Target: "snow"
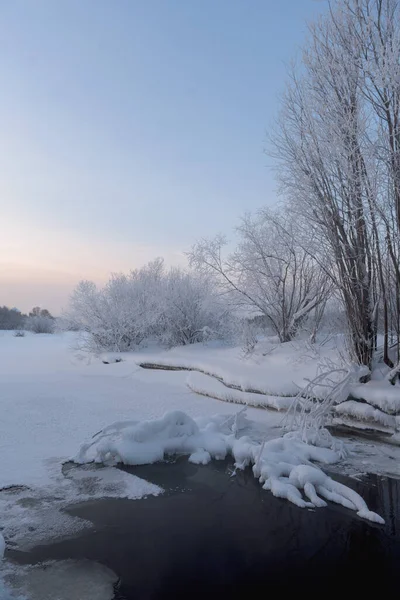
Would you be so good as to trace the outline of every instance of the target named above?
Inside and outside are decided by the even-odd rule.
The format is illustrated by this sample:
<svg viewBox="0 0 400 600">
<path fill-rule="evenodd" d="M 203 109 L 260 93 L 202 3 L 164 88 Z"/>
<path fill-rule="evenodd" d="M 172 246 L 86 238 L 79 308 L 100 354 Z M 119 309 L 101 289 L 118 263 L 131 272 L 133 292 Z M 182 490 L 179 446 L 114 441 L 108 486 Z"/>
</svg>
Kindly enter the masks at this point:
<svg viewBox="0 0 400 600">
<path fill-rule="evenodd" d="M 351 417 L 359 421 L 371 423 L 375 423 L 389 430 L 396 428 L 396 418 L 379 410 L 368 404 L 355 401 L 356 400 L 348 400 L 335 407 L 335 415 L 345 418 L 347 417 Z"/>
<path fill-rule="evenodd" d="M 187 384 L 190 389 L 197 393 L 224 401 L 264 408 L 271 408 L 277 410 L 287 410 L 291 405 L 295 398 L 284 396 L 273 396 L 259 393 L 245 392 L 227 387 L 224 383 L 214 377 L 193 370 L 187 377 Z"/>
<path fill-rule="evenodd" d="M 194 460 L 204 459 L 206 451 L 210 457 L 225 459 L 227 452 L 227 448 L 225 440 L 217 424 L 212 420 L 201 430 L 194 420 L 182 411 L 167 412 L 161 419 L 156 419 L 135 423 L 129 422 L 125 425 L 120 423 L 112 425 L 106 428 L 91 441 L 83 445 L 74 460 L 79 464 L 91 462 L 110 464 L 123 463 L 127 465 L 137 465 L 148 464 L 163 460 L 165 455 L 172 454 L 194 454 Z"/>
<path fill-rule="evenodd" d="M 135 360 L 137 364 L 157 365 L 198 371 L 218 378 L 226 385 L 232 386 L 244 392 L 257 392 L 271 396 L 296 396 L 300 387 L 304 387 L 307 379 L 312 379 L 316 376 L 318 361 L 304 342 L 291 342 L 279 344 L 271 340 L 266 340 L 263 345 L 262 350 L 244 360 L 242 349 L 237 347 L 228 347 L 217 343 L 199 344 L 175 348 L 162 352 L 143 352 L 136 356 Z M 337 339 L 335 342 L 319 348 L 320 357 L 338 358 Z"/>
<path fill-rule="evenodd" d="M 76 340 L 76 333 L 45 335 L 28 334 L 23 338 L 15 338 L 12 332 L 0 332 L 0 367 L 1 393 L 0 446 L 2 457 L 0 472 L 0 524 L 6 542 L 25 550 L 46 540 L 73 535 L 92 525 L 63 511 L 68 504 L 103 497 L 124 497 L 133 499 L 162 493 L 160 488 L 128 473 L 116 469 L 91 466 L 70 468 L 65 462 L 76 453 L 82 442 L 114 421 L 146 420 L 160 417 L 168 410 L 184 410 L 192 417 L 209 417 L 216 414 L 229 415 L 232 411 L 232 405 L 194 394 L 186 387 L 186 373 L 143 370 L 135 364 L 135 356 L 127 357 L 123 362 L 105 365 L 97 358 L 91 358 L 87 355 L 79 358 L 73 350 Z M 277 413 L 248 408 L 248 417 L 257 423 L 254 427 L 254 435 L 265 435 L 265 427 L 276 435 L 281 418 Z"/>
<path fill-rule="evenodd" d="M 374 380 L 364 384 L 353 385 L 351 388 L 351 396 L 355 399 L 362 400 L 386 413 L 393 415 L 400 415 L 400 385 L 391 385 L 388 381 L 384 380 L 378 381 Z"/>
<path fill-rule="evenodd" d="M 114 420 L 144 419 L 162 415 L 168 410 L 183 408 L 195 416 L 219 413 L 231 413 L 232 407 L 220 402 L 193 394 L 186 388 L 186 374 L 150 371 L 141 369 L 134 364 L 135 357 L 116 364 L 105 365 L 99 360 L 85 356 L 80 361 L 71 350 L 75 340 L 74 333 L 48 336 L 27 334 L 25 338 L 14 338 L 11 331 L 0 334 L 0 363 L 1 395 L 0 445 L 3 459 L 0 471 L 0 488 L 13 485 L 42 486 L 53 482 L 55 473 L 60 474 L 62 462 L 75 453 L 82 440 Z M 260 419 L 278 425 L 280 418 L 265 413 Z"/>
<path fill-rule="evenodd" d="M 286 499 L 302 508 L 311 508 L 325 506 L 324 498 L 356 511 L 360 517 L 373 522 L 384 524 L 384 520 L 377 514 L 369 510 L 362 497 L 349 488 L 335 481 L 320 469 L 311 465 L 311 461 L 328 464 L 339 462 L 341 454 L 329 448 L 312 446 L 296 439 L 293 435 L 277 438 L 264 443 L 256 442 L 246 435 L 238 436 L 246 422 L 238 423 L 234 416 L 223 421 L 211 418 L 199 424 L 182 411 L 170 411 L 161 418 L 140 422 L 116 423 L 99 432 L 91 442 L 83 444 L 75 460 L 79 464 L 91 462 L 109 464 L 141 465 L 163 460 L 167 454 L 189 454 L 189 461 L 199 464 L 207 464 L 212 458 L 222 460 L 230 453 L 235 459 L 235 466 L 242 469 L 252 464 L 254 474 L 263 484 L 263 488 L 272 492 L 274 496 Z M 305 500 L 300 490 L 304 491 Z"/>
<path fill-rule="evenodd" d="M 333 336 L 329 343 L 311 345 L 303 340 L 279 344 L 271 337 L 258 342 L 256 351 L 245 357 L 241 348 L 231 348 L 217 343 L 199 344 L 162 351 L 155 349 L 139 354 L 135 359 L 136 363 L 150 368 L 181 369 L 190 371 L 186 381 L 189 388 L 199 394 L 228 402 L 286 411 L 292 406 L 296 395 L 314 380 L 318 373 L 318 366 L 326 363 L 331 365 L 329 372 L 329 382 L 336 377 L 339 381 L 343 376 L 344 368 L 333 370 L 335 365 L 341 365 L 344 341 L 341 336 Z M 335 409 L 335 424 L 343 424 L 356 429 L 365 429 L 395 433 L 400 425 L 394 416 L 400 415 L 400 385 L 392 385 L 380 375 L 379 368 L 372 373 L 372 380 L 366 384 L 352 384 L 351 379 L 358 380 L 361 375 L 365 375 L 359 367 L 354 367 L 347 385 L 343 385 L 341 397 L 335 398 L 335 402 L 343 402 L 343 406 Z M 327 386 L 312 387 L 312 404 L 316 395 L 322 398 L 326 395 Z M 354 401 L 348 400 L 349 392 Z"/>
<path fill-rule="evenodd" d="M 106 567 L 95 562 L 87 560 L 77 561 L 69 560 L 49 561 L 40 563 L 36 565 L 22 566 L 15 568 L 11 565 L 6 569 L 3 575 L 5 583 L 0 582 L 0 600 L 6 600 L 93 600 L 110 600 L 114 595 L 113 587 L 119 577 Z"/>
<path fill-rule="evenodd" d="M 22 596 L 20 595 L 16 596 L 0 579 L 0 599 L 3 600 L 29 600 L 25 597 L 27 596 Z"/>
<path fill-rule="evenodd" d="M 3 538 L 8 548 L 26 550 L 38 544 L 76 534 L 92 524 L 68 514 L 64 509 L 73 503 L 105 497 L 123 497 L 134 499 L 163 493 L 159 487 L 112 466 L 119 457 L 135 463 L 152 460 L 174 451 L 186 453 L 194 464 L 204 464 L 229 454 L 233 456 L 238 469 L 252 465 L 256 476 L 274 493 L 299 504 L 310 503 L 316 506 L 326 501 L 350 502 L 362 516 L 373 518 L 360 503 L 359 507 L 328 479 L 319 488 L 310 477 L 302 487 L 294 469 L 300 465 L 319 467 L 319 463 L 329 464 L 329 470 L 354 475 L 361 471 L 400 476 L 400 448 L 377 442 L 351 440 L 352 454 L 338 462 L 340 453 L 327 448 L 317 448 L 287 437 L 280 438 L 283 414 L 275 410 L 261 410 L 251 405 L 261 402 L 278 409 L 285 405 L 306 379 L 314 377 L 318 360 L 302 342 L 279 345 L 268 339 L 259 353 L 244 359 L 242 350 L 212 343 L 164 351 L 154 347 L 141 354 L 122 354 L 122 361 L 104 365 L 100 357 L 79 356 L 72 350 L 76 345 L 76 334 L 35 335 L 29 333 L 23 338 L 15 338 L 12 332 L 0 332 L 0 370 L 1 392 L 0 446 L 2 458 L 0 470 L 0 546 L 4 552 Z M 214 378 L 198 372 L 141 369 L 137 362 L 169 364 L 213 373 Z M 106 464 L 94 463 L 77 465 L 65 462 L 76 454 L 84 439 L 89 441 L 86 459 L 105 460 Z M 360 427 L 369 427 L 371 415 L 368 405 L 357 403 L 368 420 L 345 416 Z M 384 381 L 379 381 L 388 398 L 398 390 Z M 338 351 L 328 346 L 320 351 L 331 357 Z M 102 448 L 97 444 L 105 432 L 109 434 Z M 378 383 L 367 387 L 379 397 Z M 393 413 L 389 418 L 395 418 L 397 431 L 400 423 Z M 244 403 L 244 409 L 231 402 Z"/>
</svg>

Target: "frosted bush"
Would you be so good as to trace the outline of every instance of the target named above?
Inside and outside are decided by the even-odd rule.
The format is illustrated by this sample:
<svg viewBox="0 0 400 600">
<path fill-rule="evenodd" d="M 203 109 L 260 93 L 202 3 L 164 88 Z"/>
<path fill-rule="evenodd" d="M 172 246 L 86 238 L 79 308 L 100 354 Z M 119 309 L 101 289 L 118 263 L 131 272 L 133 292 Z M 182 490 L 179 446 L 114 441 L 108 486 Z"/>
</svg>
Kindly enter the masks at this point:
<svg viewBox="0 0 400 600">
<path fill-rule="evenodd" d="M 25 326 L 27 330 L 37 334 L 53 334 L 55 327 L 55 321 L 52 317 L 38 315 L 27 317 L 25 321 Z"/>
</svg>

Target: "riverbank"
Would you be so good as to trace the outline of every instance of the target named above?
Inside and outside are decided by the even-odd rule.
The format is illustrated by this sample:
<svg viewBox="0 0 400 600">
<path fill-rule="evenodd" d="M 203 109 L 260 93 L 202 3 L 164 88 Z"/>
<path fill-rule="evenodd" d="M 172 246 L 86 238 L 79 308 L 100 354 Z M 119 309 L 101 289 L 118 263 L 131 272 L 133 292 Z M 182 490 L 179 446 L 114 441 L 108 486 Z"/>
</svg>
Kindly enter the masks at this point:
<svg viewBox="0 0 400 600">
<path fill-rule="evenodd" d="M 400 556 L 400 482 L 384 478 L 370 477 L 362 481 L 351 481 L 351 485 L 365 497 L 373 509 L 381 512 L 387 521 L 384 527 L 366 523 L 342 507 L 334 505 L 314 511 L 302 510 L 263 491 L 249 470 L 233 473 L 232 461 L 219 461 L 206 466 L 190 464 L 184 457 L 172 462 L 127 468 L 128 472 L 164 489 L 164 494 L 141 500 L 107 499 L 90 501 L 71 506 L 66 509 L 70 515 L 92 522 L 93 528 L 72 538 L 35 547 L 28 552 L 10 551 L 9 558 L 17 564 L 27 566 L 45 561 L 88 560 L 115 572 L 116 585 L 114 598 L 118 600 L 180 598 L 242 598 L 256 590 L 267 589 L 292 593 L 322 584 L 330 589 L 348 589 L 357 584 L 357 590 L 366 591 L 375 585 L 386 591 L 395 590 L 399 584 L 398 563 Z"/>
</svg>

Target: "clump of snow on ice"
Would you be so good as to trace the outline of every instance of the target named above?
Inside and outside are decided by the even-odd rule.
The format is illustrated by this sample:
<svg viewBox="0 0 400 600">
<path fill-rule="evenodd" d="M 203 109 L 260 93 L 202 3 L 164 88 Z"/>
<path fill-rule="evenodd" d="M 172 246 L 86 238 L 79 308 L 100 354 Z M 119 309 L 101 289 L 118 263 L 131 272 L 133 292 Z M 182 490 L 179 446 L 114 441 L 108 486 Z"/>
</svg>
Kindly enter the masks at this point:
<svg viewBox="0 0 400 600">
<path fill-rule="evenodd" d="M 189 457 L 189 462 L 191 462 L 195 464 L 202 464 L 204 465 L 209 463 L 211 459 L 210 453 L 203 449 L 199 449 L 191 454 Z"/>
<path fill-rule="evenodd" d="M 242 469 L 253 464 L 253 472 L 263 485 L 264 489 L 271 491 L 275 496 L 286 499 L 300 507 L 319 507 L 327 505 L 324 498 L 356 511 L 359 516 L 373 522 L 385 523 L 380 516 L 370 511 L 361 496 L 349 488 L 335 481 L 312 463 L 334 464 L 340 460 L 340 452 L 331 448 L 308 444 L 293 435 L 286 436 L 260 443 L 247 436 L 239 436 L 240 422 L 235 416 L 229 419 L 203 419 L 197 422 L 182 411 L 173 411 L 165 414 L 162 418 L 140 422 L 116 423 L 97 434 L 91 442 L 83 445 L 75 460 L 79 463 L 97 462 L 109 464 L 121 463 L 135 465 L 150 463 L 162 460 L 165 455 L 186 454 L 193 463 L 206 464 L 213 458 L 224 459 L 229 453 L 234 457 L 236 468 Z"/>
<path fill-rule="evenodd" d="M 136 499 L 151 495 L 157 495 L 163 492 L 161 488 L 143 479 L 118 469 L 89 465 L 80 466 L 74 465 L 65 465 L 51 485 L 40 488 L 32 488 L 25 486 L 14 486 L 0 490 L 0 513 L 2 517 L 3 534 L 8 543 L 25 550 L 51 539 L 59 539 L 73 535 L 92 527 L 92 522 L 70 515 L 64 510 L 66 506 L 79 502 L 103 498 L 123 498 Z M 0 534 L 0 550 L 4 536 Z"/>
<path fill-rule="evenodd" d="M 212 458 L 225 458 L 227 451 L 226 441 L 217 424 L 211 421 L 200 430 L 196 422 L 182 411 L 172 411 L 167 413 L 160 419 L 156 419 L 134 423 L 130 422 L 125 427 L 119 423 L 111 426 L 102 431 L 93 442 L 83 445 L 78 455 L 74 460 L 78 463 L 93 461 L 110 465 L 121 463 L 133 465 L 149 464 L 163 459 L 165 454 L 192 454 L 200 450 L 206 450 Z"/>
</svg>

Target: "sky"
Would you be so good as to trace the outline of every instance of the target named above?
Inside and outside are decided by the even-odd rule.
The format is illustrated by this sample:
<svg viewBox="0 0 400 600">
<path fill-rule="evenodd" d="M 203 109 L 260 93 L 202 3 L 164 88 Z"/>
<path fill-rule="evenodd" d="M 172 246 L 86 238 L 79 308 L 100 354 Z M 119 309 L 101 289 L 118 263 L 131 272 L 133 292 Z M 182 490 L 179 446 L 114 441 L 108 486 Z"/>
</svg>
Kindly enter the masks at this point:
<svg viewBox="0 0 400 600">
<path fill-rule="evenodd" d="M 321 0 L 0 0 L 0 305 L 16 306 L 25 312 L 37 304 L 59 314 L 67 305 L 69 294 L 80 279 L 90 279 L 101 285 L 112 272 L 128 271 L 162 255 L 169 265 L 185 265 L 185 253 L 196 239 L 222 232 L 231 237 L 241 214 L 278 201 L 270 159 L 265 154 L 267 135 L 277 114 L 289 62 L 298 55 L 307 32 L 307 24 L 327 9 L 327 1 Z"/>
</svg>

